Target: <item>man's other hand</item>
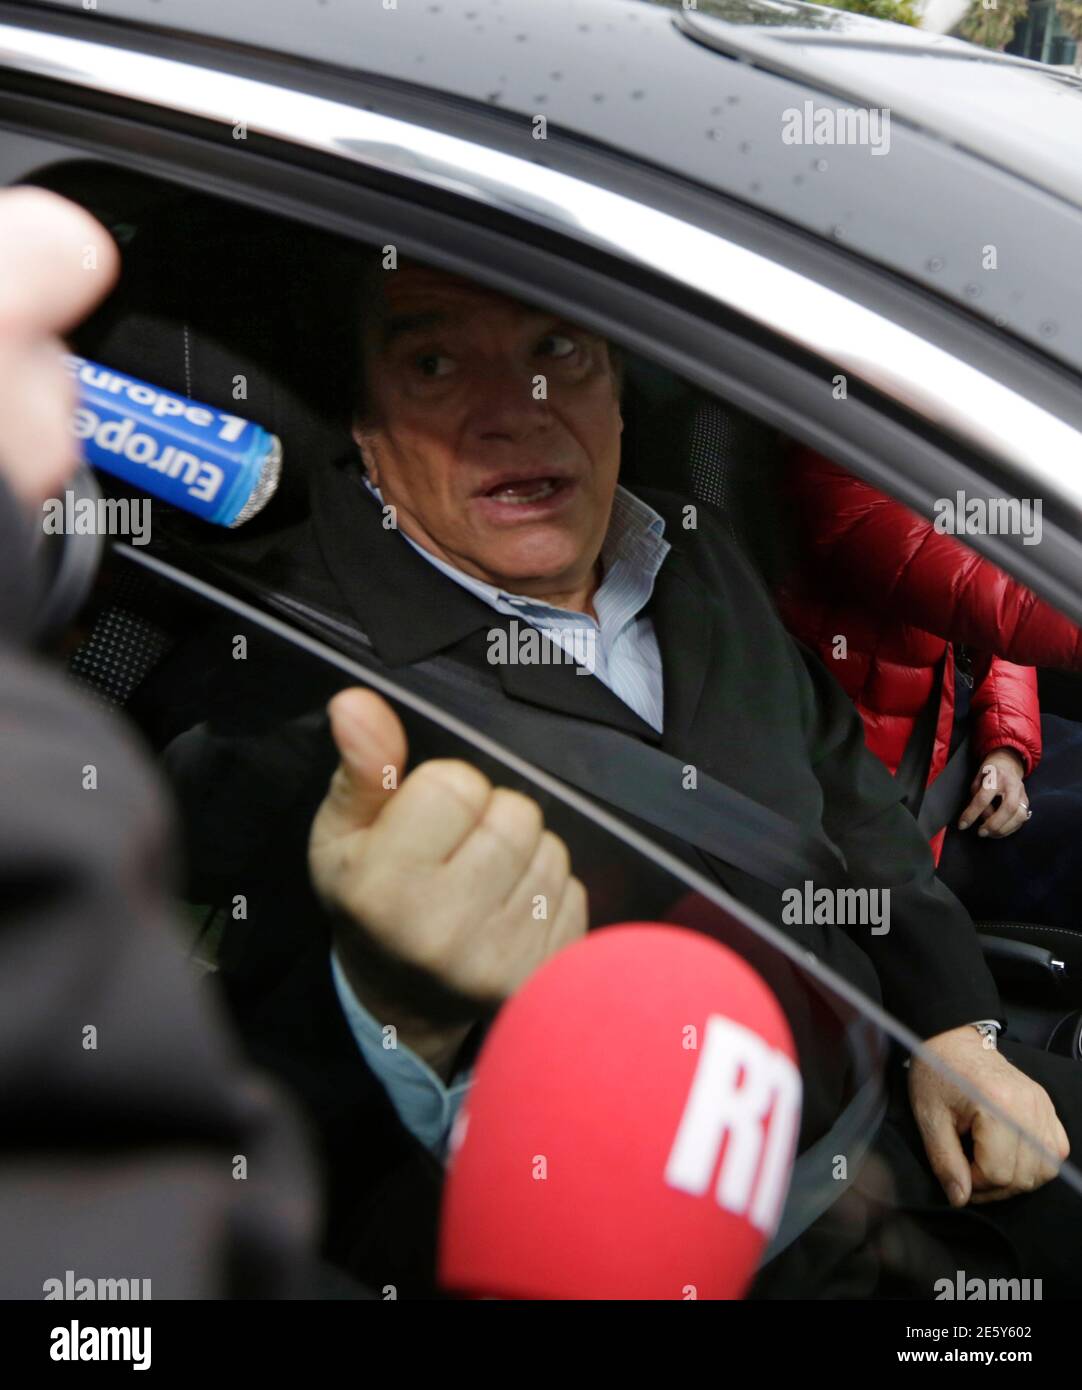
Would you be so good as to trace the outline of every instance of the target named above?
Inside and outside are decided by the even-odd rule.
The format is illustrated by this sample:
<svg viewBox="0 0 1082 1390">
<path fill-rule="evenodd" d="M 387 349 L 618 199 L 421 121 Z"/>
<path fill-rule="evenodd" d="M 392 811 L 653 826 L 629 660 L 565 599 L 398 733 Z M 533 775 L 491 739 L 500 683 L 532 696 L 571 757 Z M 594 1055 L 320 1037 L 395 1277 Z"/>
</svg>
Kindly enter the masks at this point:
<svg viewBox="0 0 1082 1390">
<path fill-rule="evenodd" d="M 308 859 L 314 885 L 324 902 L 387 953 L 486 1008 L 503 1002 L 545 959 L 586 932 L 587 903 L 584 885 L 572 875 L 569 854 L 562 840 L 546 829 L 537 803 L 517 792 L 494 787 L 480 771 L 462 760 L 429 760 L 403 779 L 408 753 L 405 731 L 389 705 L 373 692 L 353 688 L 336 696 L 329 705 L 332 732 L 342 759 L 312 825 Z"/>
<path fill-rule="evenodd" d="M 953 1207 L 1001 1200 L 1042 1187 L 1059 1171 L 1036 1146 L 927 1063 L 914 1056 L 909 1073 L 909 1098 L 931 1166 Z M 986 1047 L 977 1029 L 967 1025 L 939 1035 L 925 1043 L 929 1051 L 1014 1121 L 1026 1135 L 1062 1161 L 1069 1156 L 1070 1145 L 1047 1092 L 994 1049 Z M 961 1136 L 970 1135 L 974 1157 L 971 1164 L 962 1148 Z"/>
</svg>

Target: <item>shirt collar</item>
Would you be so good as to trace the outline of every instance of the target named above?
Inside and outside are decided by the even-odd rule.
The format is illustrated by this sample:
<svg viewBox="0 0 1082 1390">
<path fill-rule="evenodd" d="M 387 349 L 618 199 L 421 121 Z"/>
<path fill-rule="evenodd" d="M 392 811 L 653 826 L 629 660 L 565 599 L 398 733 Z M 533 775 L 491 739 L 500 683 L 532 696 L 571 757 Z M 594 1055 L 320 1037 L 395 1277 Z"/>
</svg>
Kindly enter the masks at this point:
<svg viewBox="0 0 1082 1390">
<path fill-rule="evenodd" d="M 649 599 L 658 572 L 671 547 L 664 538 L 665 520 L 654 508 L 619 484 L 615 491 L 609 525 L 601 550 L 603 577 L 595 598 L 595 608 L 598 599 L 619 573 L 633 575 L 642 595 L 639 608 Z M 403 539 L 429 563 L 495 609 L 509 604 L 519 611 L 581 618 L 584 616 L 526 596 L 515 594 L 463 572 L 430 552 L 403 532 L 399 532 Z M 380 489 L 365 476 L 364 484 L 380 504 L 384 505 Z M 599 617 L 605 617 L 599 607 Z"/>
</svg>

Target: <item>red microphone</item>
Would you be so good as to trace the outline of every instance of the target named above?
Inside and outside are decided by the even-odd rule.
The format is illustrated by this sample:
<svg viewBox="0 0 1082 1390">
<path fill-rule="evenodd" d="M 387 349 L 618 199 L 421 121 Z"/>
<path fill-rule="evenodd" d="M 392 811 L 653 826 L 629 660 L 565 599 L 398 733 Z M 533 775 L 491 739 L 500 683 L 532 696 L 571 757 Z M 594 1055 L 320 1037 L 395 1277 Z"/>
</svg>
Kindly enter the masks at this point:
<svg viewBox="0 0 1082 1390">
<path fill-rule="evenodd" d="M 777 1225 L 786 1194 L 799 1130 L 801 1083 L 793 1040 L 782 1010 L 760 976 L 729 948 L 685 928 L 639 923 L 601 929 L 565 949 L 535 973 L 499 1013 L 482 1048 L 468 1099 L 453 1132 L 441 1221 L 439 1275 L 444 1288 L 469 1295 L 538 1299 L 728 1299 L 742 1296 Z"/>
</svg>

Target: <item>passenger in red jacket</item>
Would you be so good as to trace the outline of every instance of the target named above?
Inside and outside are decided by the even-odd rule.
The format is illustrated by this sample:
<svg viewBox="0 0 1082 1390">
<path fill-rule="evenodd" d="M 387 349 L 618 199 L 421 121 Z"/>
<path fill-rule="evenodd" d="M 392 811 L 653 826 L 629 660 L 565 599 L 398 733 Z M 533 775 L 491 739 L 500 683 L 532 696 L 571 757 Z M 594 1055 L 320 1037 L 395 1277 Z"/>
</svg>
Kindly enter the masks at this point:
<svg viewBox="0 0 1082 1390">
<path fill-rule="evenodd" d="M 1042 921 L 1068 913 L 1070 926 L 1082 927 L 1063 901 L 1065 866 L 1050 872 L 1053 846 L 1046 839 L 1063 837 L 1063 854 L 1072 861 L 1062 797 L 1082 798 L 1082 725 L 1040 713 L 1035 666 L 1082 670 L 1082 630 L 1008 575 L 950 535 L 811 450 L 795 448 L 785 478 L 798 554 L 794 567 L 775 590 L 781 615 L 793 634 L 816 651 L 854 701 L 863 718 L 868 746 L 895 774 L 919 716 L 941 680 L 927 784 L 931 786 L 946 764 L 957 719 L 966 719 L 976 768 L 967 803 L 952 820 L 959 831 L 975 828 L 980 841 L 1005 839 L 1040 817 L 1042 797 L 1047 794 L 1056 813 L 1043 830 L 1040 881 L 1030 871 L 1037 856 L 1021 847 L 1037 838 L 1030 826 L 1014 855 L 982 843 L 969 849 L 974 837 L 940 830 L 931 842 L 942 875 L 975 912 L 973 892 L 982 893 L 992 914 L 1002 915 L 1030 894 L 1022 915 L 1030 921 L 1039 902 Z M 1023 881 L 1008 893 L 1005 876 L 1020 872 Z M 1043 757 L 1046 764 L 1038 781 L 1032 780 Z M 1082 813 L 1076 800 L 1071 822 Z"/>
</svg>

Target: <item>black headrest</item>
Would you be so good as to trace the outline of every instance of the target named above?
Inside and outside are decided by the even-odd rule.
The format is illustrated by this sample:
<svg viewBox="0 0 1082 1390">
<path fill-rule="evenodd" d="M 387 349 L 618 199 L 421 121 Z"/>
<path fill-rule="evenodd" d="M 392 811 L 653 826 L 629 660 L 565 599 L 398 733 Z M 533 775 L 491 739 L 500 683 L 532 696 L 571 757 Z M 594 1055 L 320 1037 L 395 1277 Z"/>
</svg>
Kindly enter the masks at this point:
<svg viewBox="0 0 1082 1390">
<path fill-rule="evenodd" d="M 716 512 L 737 542 L 768 578 L 776 577 L 787 564 L 788 545 L 777 502 L 783 455 L 777 432 L 645 360 L 634 357 L 626 359 L 623 401 L 624 428 L 621 481 L 675 491 Z"/>
</svg>

